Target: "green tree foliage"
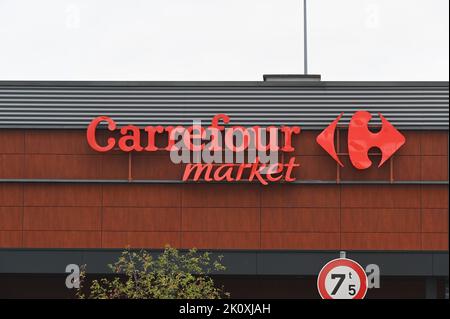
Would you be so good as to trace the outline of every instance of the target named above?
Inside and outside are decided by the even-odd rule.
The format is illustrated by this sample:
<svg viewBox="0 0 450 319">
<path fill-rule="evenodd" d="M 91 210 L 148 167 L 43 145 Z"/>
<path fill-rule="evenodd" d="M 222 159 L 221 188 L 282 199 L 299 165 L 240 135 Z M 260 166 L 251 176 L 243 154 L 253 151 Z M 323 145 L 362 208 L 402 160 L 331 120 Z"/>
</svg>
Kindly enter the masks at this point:
<svg viewBox="0 0 450 319">
<path fill-rule="evenodd" d="M 117 276 L 112 279 L 103 278 L 99 280 L 93 280 L 86 295 L 83 291 L 83 286 L 86 282 L 86 273 L 83 268 L 80 277 L 80 288 L 77 294 L 78 298 L 107 299 L 218 299 L 229 297 L 229 293 L 225 292 L 223 287 L 216 287 L 212 278 L 207 275 L 213 271 L 219 272 L 226 269 L 221 262 L 222 256 L 213 259 L 210 253 L 206 252 L 200 253 L 195 248 L 184 253 L 168 246 L 157 258 L 153 258 L 148 251 L 133 252 L 127 249 L 121 255 L 116 263 L 108 265 Z"/>
</svg>

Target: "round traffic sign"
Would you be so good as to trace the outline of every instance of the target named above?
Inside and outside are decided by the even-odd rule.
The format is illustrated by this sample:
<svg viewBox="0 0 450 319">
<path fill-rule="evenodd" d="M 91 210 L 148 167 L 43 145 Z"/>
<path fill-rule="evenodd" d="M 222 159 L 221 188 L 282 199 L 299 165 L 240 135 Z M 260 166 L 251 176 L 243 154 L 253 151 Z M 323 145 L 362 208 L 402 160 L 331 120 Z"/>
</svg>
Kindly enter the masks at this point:
<svg viewBox="0 0 450 319">
<path fill-rule="evenodd" d="M 363 299 L 366 294 L 368 286 L 367 276 L 363 268 L 356 262 L 350 259 L 344 258 L 338 258 L 327 263 L 321 270 L 318 276 L 317 285 L 320 296 L 324 299 Z"/>
</svg>

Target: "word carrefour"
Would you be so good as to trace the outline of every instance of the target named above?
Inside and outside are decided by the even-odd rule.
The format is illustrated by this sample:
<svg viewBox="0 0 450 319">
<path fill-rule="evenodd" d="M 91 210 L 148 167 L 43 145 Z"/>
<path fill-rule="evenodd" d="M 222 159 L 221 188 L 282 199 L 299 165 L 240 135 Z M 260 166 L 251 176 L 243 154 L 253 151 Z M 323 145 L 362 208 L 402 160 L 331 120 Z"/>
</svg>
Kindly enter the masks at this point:
<svg viewBox="0 0 450 319">
<path fill-rule="evenodd" d="M 126 125 L 118 128 L 116 123 L 112 118 L 105 116 L 100 116 L 92 120 L 87 129 L 87 140 L 91 148 L 99 152 L 107 152 L 117 148 L 125 152 L 153 152 L 163 150 L 170 152 L 170 158 L 172 162 L 186 164 L 182 180 L 186 180 L 213 182 L 257 181 L 264 185 L 269 183 L 282 181 L 291 182 L 297 180 L 293 175 L 294 168 L 299 167 L 294 156 L 280 162 L 280 152 L 291 153 L 295 150 L 292 144 L 293 137 L 301 132 L 299 126 L 266 127 L 254 126 L 250 127 L 236 126 L 224 127 L 232 120 L 225 114 L 218 114 L 213 117 L 209 126 L 205 127 L 200 122 L 195 122 L 190 126 L 149 126 L 142 128 L 132 125 Z M 110 133 L 103 143 L 98 141 L 97 129 L 105 124 Z M 164 146 L 158 146 L 156 142 L 158 134 L 166 137 L 167 141 Z"/>
</svg>

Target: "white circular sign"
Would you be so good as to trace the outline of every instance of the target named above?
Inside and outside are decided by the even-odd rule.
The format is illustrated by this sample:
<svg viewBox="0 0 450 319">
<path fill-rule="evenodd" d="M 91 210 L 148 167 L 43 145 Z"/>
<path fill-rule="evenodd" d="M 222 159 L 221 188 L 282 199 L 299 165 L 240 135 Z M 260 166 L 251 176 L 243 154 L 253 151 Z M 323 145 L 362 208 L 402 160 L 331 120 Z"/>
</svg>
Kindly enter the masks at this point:
<svg viewBox="0 0 450 319">
<path fill-rule="evenodd" d="M 355 261 L 345 258 L 338 258 L 340 259 L 335 259 L 326 264 L 322 269 L 319 274 L 317 282 L 318 289 L 320 294 L 323 299 L 363 299 L 367 291 L 367 276 L 363 268 Z"/>
</svg>

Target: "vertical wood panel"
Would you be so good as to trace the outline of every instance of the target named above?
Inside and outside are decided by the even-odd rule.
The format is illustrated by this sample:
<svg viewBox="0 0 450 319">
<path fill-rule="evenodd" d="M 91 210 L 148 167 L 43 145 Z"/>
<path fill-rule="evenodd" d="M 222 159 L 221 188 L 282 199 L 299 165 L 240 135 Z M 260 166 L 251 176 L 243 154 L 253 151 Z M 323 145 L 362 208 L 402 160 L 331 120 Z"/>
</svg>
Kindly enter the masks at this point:
<svg viewBox="0 0 450 319">
<path fill-rule="evenodd" d="M 21 207 L 0 207 L 0 231 L 3 230 L 21 230 L 22 228 L 22 212 L 23 208 Z"/>
<path fill-rule="evenodd" d="M 169 245 L 176 248 L 180 247 L 180 237 L 178 232 L 116 232 L 104 231 L 102 238 L 102 248 L 124 248 L 128 247 L 133 248 L 163 248 L 167 245 Z"/>
<path fill-rule="evenodd" d="M 356 250 L 422 250 L 421 237 L 421 233 L 341 233 L 341 249 Z"/>
<path fill-rule="evenodd" d="M 24 202 L 25 206 L 101 206 L 101 186 L 93 184 L 69 184 L 57 183 L 53 184 L 47 183 L 41 183 L 37 184 L 24 184 Z"/>
<path fill-rule="evenodd" d="M 215 249 L 260 249 L 260 236 L 258 232 L 182 232 L 182 242 L 181 244 L 183 248 Z"/>
<path fill-rule="evenodd" d="M 422 209 L 422 232 L 429 233 L 448 233 L 449 227 L 449 213 L 448 209 Z"/>
<path fill-rule="evenodd" d="M 353 209 L 343 208 L 341 218 L 341 227 L 342 232 L 349 232 L 366 233 L 377 232 L 390 233 L 413 232 L 421 232 L 421 220 L 420 209 L 385 209 L 387 208 L 377 209 L 361 208 Z"/>
<path fill-rule="evenodd" d="M 294 154 L 297 155 L 328 155 L 316 142 L 316 138 L 322 131 L 318 131 L 302 130 L 299 135 L 294 135 L 292 141 L 292 145 L 295 149 Z"/>
<path fill-rule="evenodd" d="M 101 155 L 57 155 L 36 154 L 25 156 L 26 167 L 25 172 L 25 177 L 31 179 L 101 179 L 101 168 L 102 160 Z"/>
<path fill-rule="evenodd" d="M 262 188 L 262 207 L 339 207 L 340 200 L 339 195 L 339 188 L 335 186 L 304 185 L 292 184 L 288 185 L 284 184 L 275 184 Z"/>
<path fill-rule="evenodd" d="M 179 185 L 147 184 L 118 184 L 114 185 L 103 185 L 103 205 L 106 206 L 137 207 L 179 207 L 181 203 L 181 194 Z"/>
<path fill-rule="evenodd" d="M 442 181 L 448 181 L 448 156 L 422 156 L 421 167 L 421 179 L 424 180 L 435 181 L 433 180 Z"/>
<path fill-rule="evenodd" d="M 288 232 L 340 232 L 340 213 L 338 208 L 262 208 L 261 227 L 261 231 Z"/>
<path fill-rule="evenodd" d="M 138 248 L 162 248 L 166 243 L 178 247 L 216 249 L 337 249 L 398 250 L 448 250 L 448 185 L 309 185 L 273 184 L 266 186 L 255 184 L 185 184 L 181 185 L 40 183 L 36 184 L 0 183 L 0 247 L 67 248 L 123 248 L 129 245 Z M 83 131 L 27 130 L 0 130 L 0 178 L 59 178 L 126 179 L 128 175 L 128 155 L 117 151 L 101 155 L 88 148 Z M 414 132 L 405 132 L 407 143 L 396 155 L 394 161 L 395 180 L 448 180 L 448 132 Z M 314 141 L 318 131 L 304 131 L 295 140 L 296 154 L 301 165 L 297 177 L 301 179 L 329 179 L 336 174 L 336 165 Z M 133 170 L 136 178 L 177 178 L 183 166 L 176 166 L 180 171 L 174 170 L 166 152 L 134 155 Z M 381 168 L 362 171 L 354 170 L 347 161 L 346 169 L 341 172 L 343 178 L 356 180 L 385 179 L 389 170 L 389 162 Z M 345 131 L 340 140 L 345 142 Z M 102 132 L 98 138 L 106 138 Z"/>
<path fill-rule="evenodd" d="M 7 179 L 17 179 L 24 178 L 24 155 L 20 154 L 0 154 L 0 178 Z"/>
<path fill-rule="evenodd" d="M 394 156 L 393 161 L 393 172 L 395 181 L 418 181 L 422 179 L 421 168 L 421 156 Z"/>
<path fill-rule="evenodd" d="M 183 192 L 183 207 L 259 207 L 260 201 L 259 192 L 260 186 L 253 184 L 187 184 L 182 186 Z"/>
<path fill-rule="evenodd" d="M 448 131 L 429 131 L 425 132 L 421 132 L 421 155 L 448 155 Z"/>
<path fill-rule="evenodd" d="M 90 230 L 101 230 L 101 207 L 24 207 L 24 230 L 77 230 L 81 231 Z"/>
<path fill-rule="evenodd" d="M 375 181 L 389 181 L 390 177 L 390 163 L 388 162 L 384 163 L 383 166 L 379 167 L 378 166 L 381 160 L 381 155 L 370 155 L 369 157 L 372 162 L 372 166 L 370 168 L 363 170 L 359 170 L 354 167 L 351 162 L 349 156 L 341 156 L 341 160 L 344 166 L 340 168 L 340 172 L 341 180 L 362 181 L 370 180 Z"/>
<path fill-rule="evenodd" d="M 341 193 L 342 207 L 381 208 L 420 208 L 420 191 L 419 187 L 411 185 L 363 185 L 365 186 L 357 185 L 346 185 L 341 187 L 342 191 Z"/>
<path fill-rule="evenodd" d="M 20 231 L 6 231 L 0 230 L 0 248 L 18 248 L 22 247 L 22 232 Z"/>
<path fill-rule="evenodd" d="M 102 179 L 113 179 L 128 180 L 128 154 L 104 154 L 101 158 L 101 175 Z"/>
<path fill-rule="evenodd" d="M 295 162 L 301 166 L 294 168 L 292 176 L 300 180 L 319 180 L 336 181 L 336 164 L 334 160 L 329 156 L 312 156 L 308 155 L 306 156 L 296 156 Z M 291 157 L 290 155 L 285 155 L 285 162 L 289 161 Z"/>
<path fill-rule="evenodd" d="M 340 249 L 339 233 L 286 233 L 264 232 L 261 235 L 261 249 L 305 249 L 318 250 L 316 249 L 325 250 L 335 250 Z"/>
<path fill-rule="evenodd" d="M 20 154 L 24 153 L 24 135 L 25 130 L 13 129 L 0 129 L 0 136 L 1 154 Z"/>
<path fill-rule="evenodd" d="M 132 156 L 132 175 L 133 179 L 148 179 L 171 180 L 181 180 L 183 172 L 182 171 L 182 165 L 172 163 L 168 152 L 165 153 L 167 154 L 158 156 L 158 155 L 137 154 Z"/>
<path fill-rule="evenodd" d="M 449 190 L 448 185 L 423 185 L 421 188 L 421 202 L 423 208 L 448 208 Z"/>
<path fill-rule="evenodd" d="M 421 147 L 421 137 L 423 133 L 424 132 L 418 131 L 402 131 L 401 133 L 405 136 L 406 140 L 405 144 L 395 153 L 395 156 L 412 155 L 420 155 Z"/>
<path fill-rule="evenodd" d="M 108 231 L 180 231 L 181 217 L 181 208 L 169 207 L 135 208 L 137 207 L 105 207 L 103 210 L 103 230 Z"/>
<path fill-rule="evenodd" d="M 86 137 L 86 132 L 83 130 L 27 130 L 25 136 L 25 151 L 29 154 L 96 154 L 96 152 L 89 147 Z"/>
<path fill-rule="evenodd" d="M 23 187 L 25 187 L 21 184 L 13 183 L 0 183 L 0 206 L 22 206 L 23 204 Z"/>
<path fill-rule="evenodd" d="M 422 236 L 422 249 L 425 250 L 447 250 L 447 252 L 449 248 L 448 244 L 449 240 L 448 233 L 423 233 Z"/>
<path fill-rule="evenodd" d="M 101 233 L 92 231 L 23 231 L 23 247 L 26 248 L 96 248 L 101 247 Z"/>
<path fill-rule="evenodd" d="M 243 231 L 254 232 L 260 230 L 260 208 L 187 208 L 183 208 L 182 225 L 183 231 Z"/>
</svg>

